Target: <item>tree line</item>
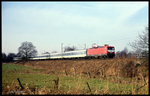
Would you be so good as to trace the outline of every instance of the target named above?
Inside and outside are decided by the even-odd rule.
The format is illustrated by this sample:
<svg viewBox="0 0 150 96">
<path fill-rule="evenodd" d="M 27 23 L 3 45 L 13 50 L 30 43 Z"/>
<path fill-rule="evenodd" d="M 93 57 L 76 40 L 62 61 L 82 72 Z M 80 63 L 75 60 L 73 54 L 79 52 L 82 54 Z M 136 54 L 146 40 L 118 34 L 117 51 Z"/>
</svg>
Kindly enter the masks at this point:
<svg viewBox="0 0 150 96">
<path fill-rule="evenodd" d="M 128 52 L 128 49 L 126 47 L 121 51 L 116 52 L 116 57 L 134 57 L 132 56 L 140 58 L 143 57 L 148 57 L 149 55 L 149 27 L 145 27 L 145 29 L 142 33 L 138 34 L 138 35 L 137 39 L 132 42 L 129 42 L 129 47 L 130 45 L 133 50 L 132 52 Z"/>
<path fill-rule="evenodd" d="M 148 57 L 149 55 L 149 27 L 145 27 L 145 29 L 142 33 L 138 35 L 137 40 L 133 41 L 134 42 L 129 42 L 129 44 L 132 48 L 135 51 L 131 52 L 128 52 L 128 49 L 126 47 L 121 51 L 116 52 L 116 56 L 115 57 L 119 58 L 123 57 L 127 57 L 130 58 L 134 56 L 143 56 Z M 18 49 L 18 53 L 17 54 L 13 53 L 9 53 L 7 56 L 5 53 L 2 53 L 2 62 L 12 62 L 14 57 L 20 57 L 21 60 L 25 60 L 26 61 L 33 57 L 37 55 L 37 51 L 35 46 L 31 43 L 33 42 L 28 42 L 26 41 L 25 43 L 24 41 Z M 78 49 L 74 46 L 70 47 L 68 45 L 66 48 L 65 46 L 64 52 L 68 51 L 72 51 Z"/>
<path fill-rule="evenodd" d="M 31 58 L 37 55 L 37 52 L 36 47 L 31 43 L 33 42 L 28 42 L 26 41 L 25 43 L 24 41 L 18 49 L 18 53 L 17 54 L 13 53 L 9 53 L 8 56 L 4 53 L 2 53 L 2 62 L 13 62 L 15 57 L 20 57 L 21 60 L 28 61 L 29 59 L 30 58 Z"/>
<path fill-rule="evenodd" d="M 18 56 L 14 53 L 10 53 L 7 55 L 4 53 L 2 53 L 2 62 L 12 62 L 14 57 L 16 57 Z"/>
<path fill-rule="evenodd" d="M 135 53 L 133 52 L 129 52 L 126 46 L 122 51 L 118 51 L 116 52 L 116 56 L 114 57 L 119 58 L 130 58 L 135 57 Z"/>
</svg>

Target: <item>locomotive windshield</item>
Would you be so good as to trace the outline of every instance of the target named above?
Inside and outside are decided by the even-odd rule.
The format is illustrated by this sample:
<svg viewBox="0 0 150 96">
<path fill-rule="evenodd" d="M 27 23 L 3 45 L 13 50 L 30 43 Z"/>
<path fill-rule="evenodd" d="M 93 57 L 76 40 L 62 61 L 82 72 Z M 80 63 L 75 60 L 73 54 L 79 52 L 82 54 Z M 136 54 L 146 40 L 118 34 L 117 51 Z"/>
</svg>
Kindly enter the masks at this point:
<svg viewBox="0 0 150 96">
<path fill-rule="evenodd" d="M 114 50 L 114 48 L 112 47 L 108 47 L 108 50 Z"/>
<path fill-rule="evenodd" d="M 108 47 L 108 52 L 114 52 L 115 51 L 114 47 Z"/>
</svg>

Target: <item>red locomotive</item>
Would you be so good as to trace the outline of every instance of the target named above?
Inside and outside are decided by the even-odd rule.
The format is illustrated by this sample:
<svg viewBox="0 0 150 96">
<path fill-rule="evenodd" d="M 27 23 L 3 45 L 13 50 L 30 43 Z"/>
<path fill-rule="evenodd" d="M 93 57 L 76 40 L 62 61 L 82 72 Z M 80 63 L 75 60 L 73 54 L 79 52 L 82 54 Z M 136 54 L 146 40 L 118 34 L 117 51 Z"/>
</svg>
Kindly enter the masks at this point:
<svg viewBox="0 0 150 96">
<path fill-rule="evenodd" d="M 97 58 L 102 57 L 106 58 L 104 57 L 113 58 L 115 55 L 115 50 L 114 46 L 110 46 L 106 44 L 103 46 L 93 46 L 93 48 L 91 48 L 87 49 L 87 56 L 90 57 L 88 56 L 93 57 L 99 57 Z"/>
</svg>

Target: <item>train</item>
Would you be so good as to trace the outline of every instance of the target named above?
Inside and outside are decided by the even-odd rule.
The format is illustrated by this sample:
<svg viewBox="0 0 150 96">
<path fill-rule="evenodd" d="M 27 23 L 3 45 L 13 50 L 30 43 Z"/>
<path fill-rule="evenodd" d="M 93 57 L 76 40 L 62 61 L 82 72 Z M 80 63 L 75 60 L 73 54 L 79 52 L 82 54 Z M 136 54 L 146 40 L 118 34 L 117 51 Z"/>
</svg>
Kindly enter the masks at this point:
<svg viewBox="0 0 150 96">
<path fill-rule="evenodd" d="M 32 58 L 29 59 L 33 60 L 39 60 L 54 59 L 74 59 L 78 58 L 76 59 L 83 58 L 111 58 L 115 57 L 115 48 L 114 46 L 110 46 L 107 44 L 103 45 L 105 46 L 92 46 L 92 48 L 91 48 L 80 50 L 69 51 L 61 53 L 55 53 L 47 54 L 40 56 L 36 56 Z"/>
<path fill-rule="evenodd" d="M 55 53 L 47 54 L 40 56 L 36 56 L 29 59 L 31 60 L 41 60 L 56 59 L 72 59 L 87 58 L 111 58 L 115 57 L 115 48 L 114 46 L 110 46 L 107 44 L 103 45 L 105 46 L 92 46 L 92 48 L 84 49 L 80 50 L 68 51 L 60 53 Z"/>
</svg>

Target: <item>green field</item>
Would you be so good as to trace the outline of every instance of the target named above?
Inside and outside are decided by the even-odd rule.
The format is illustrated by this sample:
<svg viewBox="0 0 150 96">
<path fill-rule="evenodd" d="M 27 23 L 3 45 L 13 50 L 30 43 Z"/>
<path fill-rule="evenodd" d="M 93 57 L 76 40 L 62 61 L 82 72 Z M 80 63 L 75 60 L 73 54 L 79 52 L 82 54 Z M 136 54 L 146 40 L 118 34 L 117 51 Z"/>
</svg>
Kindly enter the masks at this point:
<svg viewBox="0 0 150 96">
<path fill-rule="evenodd" d="M 121 81 L 130 81 L 130 83 L 120 83 L 116 80 L 118 79 L 117 77 L 101 78 L 95 78 L 81 77 L 79 76 L 77 77 L 73 75 L 66 76 L 61 74 L 60 75 L 52 74 L 44 74 L 45 69 L 36 69 L 31 67 L 23 66 L 25 65 L 13 64 L 2 64 L 2 94 L 9 94 L 13 91 L 14 92 L 20 91 L 20 88 L 17 78 L 19 78 L 24 88 L 22 93 L 20 94 L 102 94 L 100 95 L 107 94 L 148 94 L 148 85 L 145 86 L 141 88 L 137 91 L 136 89 L 138 89 L 144 83 L 141 83 L 141 82 L 137 84 L 137 82 L 134 83 L 133 79 L 120 78 Z M 53 82 L 58 78 L 59 78 L 58 84 L 57 85 Z M 89 85 L 89 87 L 88 88 L 87 81 Z M 58 88 L 55 88 L 55 86 L 58 86 Z M 14 93 L 17 94 L 19 93 Z"/>
</svg>

